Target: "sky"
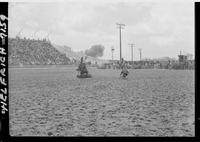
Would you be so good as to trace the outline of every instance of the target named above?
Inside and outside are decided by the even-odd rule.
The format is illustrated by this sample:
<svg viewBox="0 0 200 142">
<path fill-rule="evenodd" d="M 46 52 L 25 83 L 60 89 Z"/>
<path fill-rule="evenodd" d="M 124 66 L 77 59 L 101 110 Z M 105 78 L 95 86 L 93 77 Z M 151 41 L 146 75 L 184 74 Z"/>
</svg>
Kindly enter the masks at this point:
<svg viewBox="0 0 200 142">
<path fill-rule="evenodd" d="M 131 48 L 129 44 L 135 44 L 133 48 L 133 60 L 139 60 L 139 48 L 142 48 L 142 58 L 146 58 L 173 57 L 177 58 L 181 50 L 183 55 L 189 53 L 194 54 L 194 1 L 186 1 L 182 2 L 169 0 L 169 1 L 160 2 L 156 0 L 147 1 L 113 0 L 79 0 L 73 1 L 69 0 L 64 2 L 13 2 L 9 3 L 9 37 L 15 37 L 21 30 L 20 37 L 39 38 L 44 38 L 48 37 L 53 44 L 64 45 L 71 47 L 75 51 L 83 51 L 90 48 L 93 45 L 100 44 L 105 47 L 104 54 L 100 59 L 111 59 L 112 55 L 111 51 L 111 47 L 114 47 L 114 59 L 119 59 L 120 54 L 119 51 L 119 29 L 116 23 L 121 23 L 126 25 L 121 31 L 122 43 L 122 57 L 126 60 L 131 60 Z"/>
</svg>

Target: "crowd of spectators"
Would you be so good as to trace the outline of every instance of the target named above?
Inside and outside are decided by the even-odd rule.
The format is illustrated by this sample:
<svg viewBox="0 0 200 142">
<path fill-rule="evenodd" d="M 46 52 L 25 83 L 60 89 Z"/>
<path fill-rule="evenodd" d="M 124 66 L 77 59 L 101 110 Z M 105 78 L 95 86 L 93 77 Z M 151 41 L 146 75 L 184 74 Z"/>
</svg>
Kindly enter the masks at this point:
<svg viewBox="0 0 200 142">
<path fill-rule="evenodd" d="M 169 60 L 167 61 L 142 61 L 134 62 L 133 67 L 134 68 L 141 68 L 146 69 L 144 68 L 149 69 L 153 68 L 164 69 L 194 69 L 195 66 L 194 61 L 195 60 L 188 60 L 184 62 L 180 62 L 177 60 Z"/>
<path fill-rule="evenodd" d="M 41 39 L 36 40 L 34 39 L 30 39 L 15 37 L 17 38 L 9 38 L 8 41 L 8 51 L 9 65 L 51 65 L 64 64 L 68 64 L 70 63 L 70 59 L 66 57 L 66 55 L 61 53 L 52 46 L 51 42 L 45 39 L 39 40 Z"/>
<path fill-rule="evenodd" d="M 195 61 L 193 60 L 188 60 L 184 62 L 181 62 L 177 60 L 160 61 L 155 61 L 153 60 L 149 61 L 144 60 L 140 61 L 136 61 L 132 62 L 130 61 L 126 61 L 127 63 L 127 68 L 130 69 L 151 69 L 155 68 L 160 69 L 195 69 Z M 115 61 L 108 64 L 103 65 L 106 66 L 103 68 L 111 68 L 118 69 L 120 68 L 119 63 L 119 61 Z"/>
</svg>

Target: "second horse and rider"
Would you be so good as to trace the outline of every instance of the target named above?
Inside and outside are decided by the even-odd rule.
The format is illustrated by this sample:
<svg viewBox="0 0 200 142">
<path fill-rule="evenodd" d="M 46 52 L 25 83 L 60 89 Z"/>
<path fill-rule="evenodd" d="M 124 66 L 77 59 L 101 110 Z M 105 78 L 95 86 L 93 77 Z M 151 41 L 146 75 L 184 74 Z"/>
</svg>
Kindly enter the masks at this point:
<svg viewBox="0 0 200 142">
<path fill-rule="evenodd" d="M 83 57 L 81 57 L 81 60 L 79 65 L 77 69 L 75 69 L 79 72 L 78 73 L 77 77 L 80 78 L 90 78 L 92 77 L 91 73 L 90 75 L 87 69 L 86 64 L 84 61 Z M 120 74 L 120 77 L 125 78 L 128 76 L 129 72 L 127 68 L 127 64 L 124 60 L 123 57 L 120 62 L 120 67 L 122 70 Z"/>
</svg>

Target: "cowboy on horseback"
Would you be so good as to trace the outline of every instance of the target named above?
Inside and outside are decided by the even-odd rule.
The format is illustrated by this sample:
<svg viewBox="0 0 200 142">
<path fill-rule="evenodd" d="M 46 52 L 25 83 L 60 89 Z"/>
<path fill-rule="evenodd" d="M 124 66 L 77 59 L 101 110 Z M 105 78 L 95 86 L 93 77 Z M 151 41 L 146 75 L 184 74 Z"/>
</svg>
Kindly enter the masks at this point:
<svg viewBox="0 0 200 142">
<path fill-rule="evenodd" d="M 79 74 L 76 76 L 79 78 L 90 78 L 91 76 L 88 72 L 88 71 L 86 67 L 86 64 L 85 64 L 82 56 L 81 59 L 80 63 L 78 67 L 79 68 L 75 70 L 77 70 Z"/>
<path fill-rule="evenodd" d="M 88 69 L 87 71 L 86 65 L 83 60 L 83 57 L 81 57 L 81 60 L 77 70 L 78 71 L 80 72 L 80 75 L 88 74 Z"/>
<path fill-rule="evenodd" d="M 120 74 L 120 76 L 123 76 L 121 77 L 126 78 L 129 73 L 129 71 L 128 71 L 126 63 L 122 57 L 122 59 L 120 65 L 122 70 Z"/>
</svg>

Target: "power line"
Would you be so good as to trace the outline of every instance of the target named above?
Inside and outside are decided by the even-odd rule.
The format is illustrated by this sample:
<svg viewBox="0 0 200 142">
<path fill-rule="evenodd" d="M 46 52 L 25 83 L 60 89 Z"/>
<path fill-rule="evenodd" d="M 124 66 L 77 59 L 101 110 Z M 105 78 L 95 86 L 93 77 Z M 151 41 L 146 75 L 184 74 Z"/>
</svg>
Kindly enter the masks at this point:
<svg viewBox="0 0 200 142">
<path fill-rule="evenodd" d="M 121 44 L 122 46 L 121 42 L 122 44 L 121 39 L 121 29 L 124 29 L 125 24 L 115 23 L 117 24 L 119 29 L 119 33 L 120 45 L 120 61 L 122 57 L 122 49 L 121 51 L 122 47 Z"/>
</svg>

